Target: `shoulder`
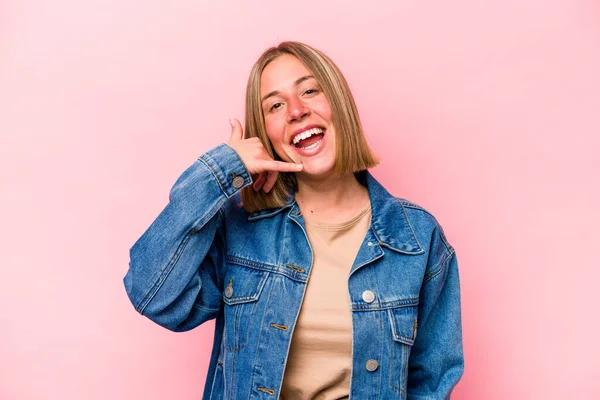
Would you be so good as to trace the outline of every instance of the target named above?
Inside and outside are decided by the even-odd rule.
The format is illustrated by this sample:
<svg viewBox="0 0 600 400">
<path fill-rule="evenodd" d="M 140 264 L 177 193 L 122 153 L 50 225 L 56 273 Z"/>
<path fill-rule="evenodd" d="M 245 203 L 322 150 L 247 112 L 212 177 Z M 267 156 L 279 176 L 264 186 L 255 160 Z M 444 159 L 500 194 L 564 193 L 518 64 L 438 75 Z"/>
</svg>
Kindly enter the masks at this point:
<svg viewBox="0 0 600 400">
<path fill-rule="evenodd" d="M 238 219 L 247 220 L 249 214 L 244 209 L 242 201 L 241 194 L 238 192 L 226 200 L 221 210 L 221 211 L 227 219 Z"/>
<path fill-rule="evenodd" d="M 441 224 L 431 211 L 409 200 L 403 198 L 395 197 L 395 199 L 401 206 L 406 217 L 417 236 L 428 236 L 433 240 L 435 240 L 437 235 L 448 250 L 453 250 L 447 239 Z"/>
</svg>

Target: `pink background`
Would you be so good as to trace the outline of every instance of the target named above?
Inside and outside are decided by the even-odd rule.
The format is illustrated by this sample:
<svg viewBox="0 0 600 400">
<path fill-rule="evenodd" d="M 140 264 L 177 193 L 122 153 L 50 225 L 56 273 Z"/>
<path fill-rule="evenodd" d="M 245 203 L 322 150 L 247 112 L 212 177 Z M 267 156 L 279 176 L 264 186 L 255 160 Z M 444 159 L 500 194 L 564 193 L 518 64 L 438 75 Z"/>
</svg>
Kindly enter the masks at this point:
<svg viewBox="0 0 600 400">
<path fill-rule="evenodd" d="M 342 0 L 297 2 L 88 0 L 5 0 L 0 3 L 0 142 L 2 277 L 0 281 L 0 399 L 200 399 L 212 340 L 212 322 L 184 334 L 171 333 L 136 314 L 122 286 L 130 247 L 167 202 L 168 191 L 180 173 L 204 151 L 228 139 L 228 117 L 243 117 L 243 97 L 249 68 L 264 48 L 286 39 L 302 40 L 327 52 L 340 66 L 354 90 L 368 138 L 383 162 L 373 173 L 395 194 L 423 205 L 437 216 L 458 253 L 461 273 L 466 371 L 453 399 L 600 399 L 598 226 L 600 197 L 600 4 L 596 1 L 553 0 L 487 1 L 476 0 L 371 2 Z"/>
</svg>

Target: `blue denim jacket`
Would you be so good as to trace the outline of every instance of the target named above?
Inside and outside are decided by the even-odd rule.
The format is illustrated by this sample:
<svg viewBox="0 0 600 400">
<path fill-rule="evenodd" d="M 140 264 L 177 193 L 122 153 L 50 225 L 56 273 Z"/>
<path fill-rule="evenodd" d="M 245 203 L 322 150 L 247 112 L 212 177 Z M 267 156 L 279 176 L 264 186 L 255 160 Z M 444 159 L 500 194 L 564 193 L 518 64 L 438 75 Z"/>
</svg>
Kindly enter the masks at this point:
<svg viewBox="0 0 600 400">
<path fill-rule="evenodd" d="M 216 317 L 214 344 L 203 399 L 278 399 L 291 340 L 312 266 L 312 252 L 301 213 L 293 197 L 285 207 L 248 214 L 240 205 L 239 189 L 252 183 L 251 176 L 235 151 L 226 145 L 220 145 L 204 154 L 181 175 L 171 190 L 169 204 L 130 250 L 130 266 L 124 280 L 126 290 L 136 310 L 167 329 L 178 331 L 188 330 Z M 348 276 L 348 291 L 351 305 L 353 337 L 350 399 L 447 399 L 462 375 L 463 365 L 459 285 L 456 255 L 433 216 L 417 205 L 390 195 L 367 171 L 358 175 L 368 190 L 372 207 L 372 222 Z"/>
</svg>

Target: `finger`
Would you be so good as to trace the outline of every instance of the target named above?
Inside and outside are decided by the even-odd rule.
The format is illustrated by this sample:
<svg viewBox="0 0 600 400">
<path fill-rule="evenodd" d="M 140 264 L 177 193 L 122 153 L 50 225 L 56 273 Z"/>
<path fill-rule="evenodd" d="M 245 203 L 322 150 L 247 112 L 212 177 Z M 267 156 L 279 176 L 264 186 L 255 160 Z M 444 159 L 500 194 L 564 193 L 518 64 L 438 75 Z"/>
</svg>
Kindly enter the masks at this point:
<svg viewBox="0 0 600 400">
<path fill-rule="evenodd" d="M 267 193 L 273 188 L 276 182 L 278 176 L 278 172 L 276 171 L 269 171 L 267 175 L 266 181 L 263 187 L 264 192 Z"/>
<path fill-rule="evenodd" d="M 298 172 L 302 170 L 303 166 L 302 164 L 291 163 L 279 161 L 271 160 L 265 160 L 261 162 L 256 166 L 261 170 L 266 171 L 291 172 Z"/>
<path fill-rule="evenodd" d="M 253 184 L 253 187 L 255 191 L 259 191 L 263 186 L 266 180 L 266 172 L 263 172 L 259 173 L 255 180 Z"/>
<path fill-rule="evenodd" d="M 244 133 L 241 124 L 238 120 L 234 118 L 230 118 L 229 121 L 231 128 L 231 139 L 234 140 L 240 140 L 244 139 Z"/>
</svg>

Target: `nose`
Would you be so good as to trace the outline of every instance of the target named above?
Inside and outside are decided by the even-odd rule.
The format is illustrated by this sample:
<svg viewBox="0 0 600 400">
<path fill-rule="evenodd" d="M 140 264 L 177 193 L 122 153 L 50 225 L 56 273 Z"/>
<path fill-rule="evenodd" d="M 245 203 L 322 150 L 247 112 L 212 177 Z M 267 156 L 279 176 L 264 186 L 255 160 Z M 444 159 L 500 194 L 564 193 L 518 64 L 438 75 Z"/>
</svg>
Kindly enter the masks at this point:
<svg viewBox="0 0 600 400">
<path fill-rule="evenodd" d="M 310 112 L 308 107 L 304 104 L 300 98 L 293 96 L 288 101 L 288 121 L 289 123 L 301 120 L 305 117 L 309 115 Z"/>
</svg>

